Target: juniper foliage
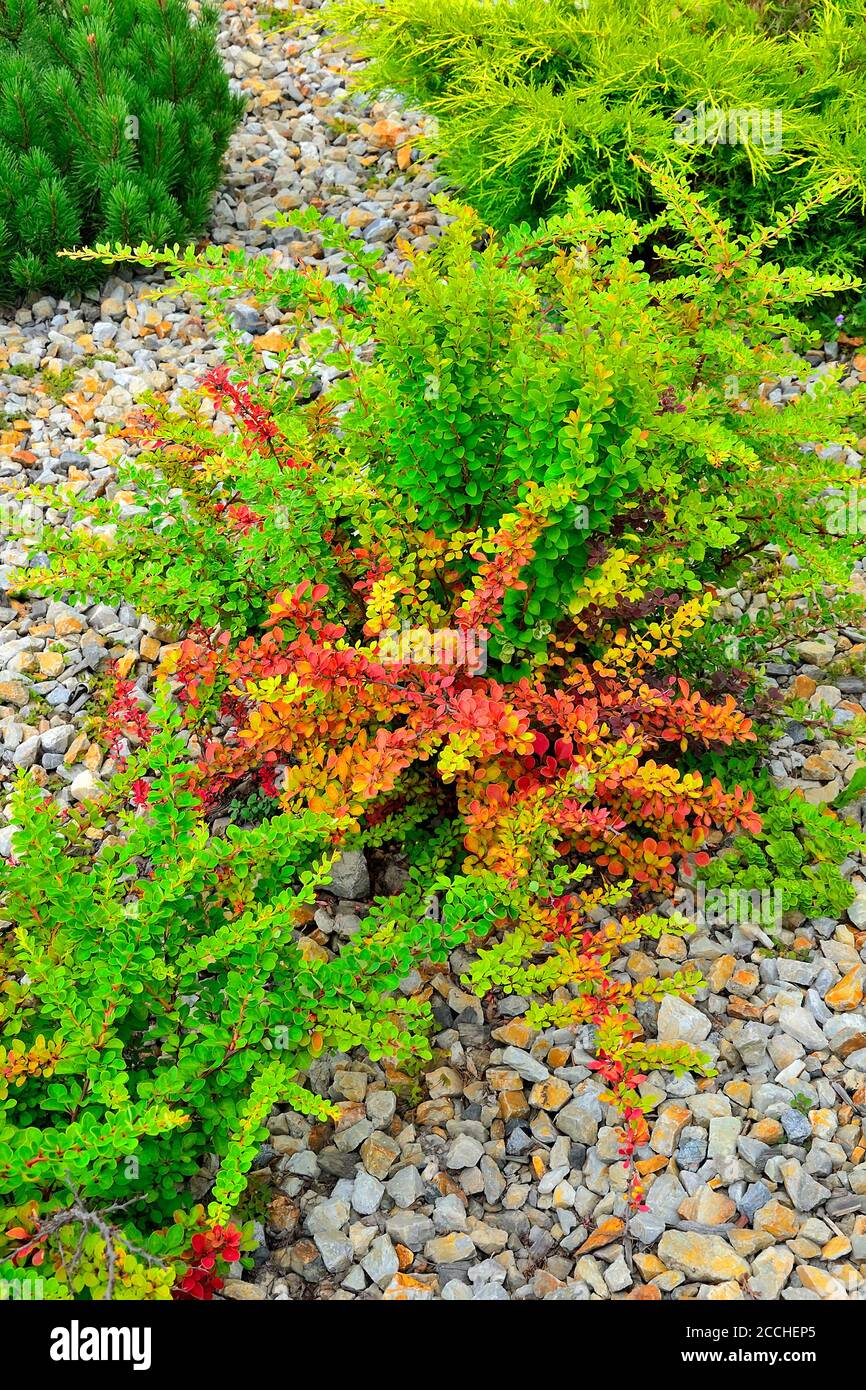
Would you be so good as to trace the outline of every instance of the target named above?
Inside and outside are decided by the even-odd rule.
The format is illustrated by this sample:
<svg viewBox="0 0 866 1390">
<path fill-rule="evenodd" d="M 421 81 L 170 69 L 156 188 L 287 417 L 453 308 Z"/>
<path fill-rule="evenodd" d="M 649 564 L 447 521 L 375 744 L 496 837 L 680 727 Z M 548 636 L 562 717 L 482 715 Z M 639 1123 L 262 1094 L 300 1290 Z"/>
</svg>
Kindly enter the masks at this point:
<svg viewBox="0 0 866 1390">
<path fill-rule="evenodd" d="M 812 0 L 794 7 L 726 0 L 472 0 L 333 0 L 328 17 L 372 62 L 357 78 L 368 89 L 393 88 L 436 118 L 439 130 L 433 142 L 446 172 L 484 217 L 499 227 L 561 211 L 569 187 L 586 186 L 596 206 L 652 215 L 660 206 L 646 171 L 631 158 L 689 179 L 739 231 L 749 231 L 805 198 L 829 177 L 849 184 L 844 209 L 804 235 L 796 233 L 779 253 L 785 262 L 834 272 L 863 266 L 866 147 L 864 84 L 866 41 L 863 0 Z"/>
</svg>

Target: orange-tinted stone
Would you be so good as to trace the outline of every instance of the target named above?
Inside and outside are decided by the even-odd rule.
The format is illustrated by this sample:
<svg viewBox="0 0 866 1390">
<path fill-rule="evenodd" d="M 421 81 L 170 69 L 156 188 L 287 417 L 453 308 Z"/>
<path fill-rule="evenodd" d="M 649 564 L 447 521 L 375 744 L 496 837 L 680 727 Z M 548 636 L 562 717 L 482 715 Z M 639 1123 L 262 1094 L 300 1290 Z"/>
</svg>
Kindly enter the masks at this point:
<svg viewBox="0 0 866 1390">
<path fill-rule="evenodd" d="M 768 1232 L 778 1240 L 785 1240 L 792 1239 L 797 1236 L 800 1224 L 797 1214 L 790 1208 L 785 1206 L 776 1199 L 772 1199 L 756 1213 L 753 1224 L 756 1230 L 763 1230 Z"/>
<path fill-rule="evenodd" d="M 752 1003 L 748 1000 L 738 996 L 730 996 L 728 1004 L 728 1015 L 747 1021 L 760 1021 L 763 1015 L 763 1007 Z"/>
<path fill-rule="evenodd" d="M 576 1255 L 581 1256 L 612 1243 L 622 1235 L 625 1227 L 624 1221 L 617 1217 L 606 1218 L 577 1250 Z"/>
<path fill-rule="evenodd" d="M 736 958 L 731 954 L 725 954 L 714 960 L 707 973 L 707 980 L 711 990 L 715 993 L 721 993 L 725 988 L 730 980 L 736 966 Z"/>
<path fill-rule="evenodd" d="M 634 1257 L 634 1262 L 643 1278 L 648 1281 L 665 1271 L 665 1266 L 653 1252 L 636 1253 Z"/>
<path fill-rule="evenodd" d="M 756 1139 L 765 1144 L 774 1145 L 784 1142 L 785 1134 L 783 1127 L 779 1121 L 771 1118 L 766 1118 L 757 1122 L 749 1132 L 749 1137 Z"/>
<path fill-rule="evenodd" d="M 493 1030 L 492 1036 L 497 1040 L 524 1050 L 528 1048 L 535 1036 L 535 1032 L 519 1019 L 512 1019 L 506 1024 Z"/>
<path fill-rule="evenodd" d="M 504 1120 L 525 1117 L 529 1112 L 529 1107 L 524 1091 L 503 1091 L 499 1093 L 498 1104 L 500 1117 Z"/>
<path fill-rule="evenodd" d="M 691 1111 L 687 1106 L 674 1103 L 666 1106 L 657 1119 L 651 1133 L 650 1146 L 655 1152 L 661 1155 L 671 1156 L 675 1150 L 679 1136 L 691 1118 Z"/>
<path fill-rule="evenodd" d="M 742 1080 L 735 1080 L 727 1083 L 724 1087 L 724 1092 L 735 1104 L 746 1107 L 751 1103 L 752 1087 L 750 1083 Z"/>
<path fill-rule="evenodd" d="M 412 1301 L 418 1299 L 431 1300 L 435 1298 L 439 1287 L 439 1282 L 437 1276 L 429 1276 L 425 1278 L 417 1278 L 401 1272 L 396 1274 L 383 1293 L 383 1300 L 390 1301 Z"/>
<path fill-rule="evenodd" d="M 529 1106 L 547 1111 L 557 1111 L 571 1099 L 572 1093 L 571 1088 L 563 1081 L 555 1077 L 551 1077 L 546 1080 L 533 1085 L 529 1098 Z"/>
<path fill-rule="evenodd" d="M 638 1160 L 635 1165 L 637 1172 L 642 1176 L 658 1172 L 664 1169 L 668 1166 L 668 1158 L 664 1154 L 660 1154 L 650 1159 Z"/>
<path fill-rule="evenodd" d="M 858 964 L 848 971 L 840 981 L 829 989 L 824 997 L 825 1003 L 832 1009 L 837 1012 L 851 1011 L 857 1008 L 863 999 L 863 966 Z"/>
</svg>

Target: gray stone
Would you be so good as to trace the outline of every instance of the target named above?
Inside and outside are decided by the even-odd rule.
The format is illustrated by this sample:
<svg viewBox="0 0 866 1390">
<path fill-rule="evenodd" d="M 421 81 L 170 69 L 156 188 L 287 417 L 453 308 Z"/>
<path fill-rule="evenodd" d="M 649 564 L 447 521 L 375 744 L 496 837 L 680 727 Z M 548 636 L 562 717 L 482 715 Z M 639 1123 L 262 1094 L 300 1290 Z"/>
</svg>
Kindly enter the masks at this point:
<svg viewBox="0 0 866 1390">
<path fill-rule="evenodd" d="M 762 1182 L 750 1183 L 737 1203 L 738 1208 L 753 1224 L 756 1213 L 772 1199 L 772 1194 L 768 1186 Z"/>
<path fill-rule="evenodd" d="M 116 611 L 107 605 L 101 603 L 94 606 L 88 614 L 88 623 L 95 631 L 104 632 L 108 629 L 120 625 Z"/>
<path fill-rule="evenodd" d="M 779 979 L 785 982 L 807 987 L 812 984 L 820 968 L 819 963 L 780 958 L 776 964 Z"/>
<path fill-rule="evenodd" d="M 399 1210 L 389 1217 L 386 1222 L 387 1233 L 395 1243 L 399 1243 L 416 1252 L 420 1250 L 426 1241 L 432 1239 L 435 1234 L 435 1228 L 429 1217 L 421 1213 L 405 1210 Z"/>
<path fill-rule="evenodd" d="M 0 828 L 0 857 L 7 858 L 11 857 L 13 853 L 13 841 L 15 836 L 21 828 L 14 824 L 8 824 Z"/>
<path fill-rule="evenodd" d="M 392 1092 L 384 1090 L 368 1091 L 365 1102 L 367 1115 L 377 1129 L 386 1130 L 393 1118 L 396 1108 L 396 1097 Z"/>
<path fill-rule="evenodd" d="M 483 1153 L 483 1147 L 479 1141 L 466 1134 L 459 1134 L 450 1144 L 445 1154 L 444 1163 L 449 1170 L 458 1170 L 475 1167 L 478 1163 Z"/>
<path fill-rule="evenodd" d="M 357 1152 L 342 1152 L 330 1144 L 320 1151 L 317 1156 L 320 1167 L 325 1173 L 338 1178 L 348 1178 L 353 1176 L 358 1164 L 358 1157 Z"/>
<path fill-rule="evenodd" d="M 635 1240 L 646 1246 L 652 1246 L 664 1232 L 666 1223 L 663 1216 L 648 1211 L 635 1213 L 630 1220 L 630 1230 Z M 685 1195 L 685 1189 L 683 1189 L 683 1198 Z"/>
<path fill-rule="evenodd" d="M 389 241 L 394 235 L 397 229 L 395 222 L 388 218 L 377 218 L 363 230 L 364 241 L 375 243 Z"/>
<path fill-rule="evenodd" d="M 381 1288 L 385 1288 L 399 1269 L 399 1260 L 391 1240 L 387 1235 L 379 1235 L 372 1243 L 368 1252 L 361 1262 L 362 1267 L 373 1283 Z"/>
<path fill-rule="evenodd" d="M 857 895 L 847 910 L 847 915 L 852 924 L 859 928 L 866 926 L 866 891 L 861 891 Z"/>
<path fill-rule="evenodd" d="M 322 886 L 340 899 L 364 900 L 370 893 L 370 879 L 364 854 L 361 850 L 344 851 L 334 863 L 330 877 Z"/>
<path fill-rule="evenodd" d="M 588 1284 L 582 1281 L 568 1284 L 545 1295 L 543 1301 L 589 1301 L 591 1297 L 591 1291 Z"/>
<path fill-rule="evenodd" d="M 310 1150 L 304 1150 L 291 1156 L 285 1166 L 285 1172 L 295 1176 L 314 1179 L 319 1175 L 320 1167 L 316 1154 Z"/>
<path fill-rule="evenodd" d="M 496 1163 L 485 1154 L 480 1161 L 480 1169 L 484 1184 L 484 1193 L 485 1199 L 490 1205 L 498 1202 L 506 1188 L 506 1181 Z"/>
<path fill-rule="evenodd" d="M 43 751 L 52 754 L 64 754 L 67 750 L 75 732 L 74 726 L 70 724 L 62 724 L 44 732 L 41 736 Z"/>
<path fill-rule="evenodd" d="M 655 1180 L 649 1190 L 645 1201 L 650 1215 L 662 1221 L 666 1226 L 678 1219 L 679 1207 L 687 1195 L 685 1187 L 673 1173 L 663 1172 Z"/>
<path fill-rule="evenodd" d="M 828 1200 L 831 1193 L 814 1179 L 796 1159 L 790 1159 L 783 1162 L 780 1169 L 785 1188 L 789 1196 L 799 1211 L 810 1211 Z"/>
<path fill-rule="evenodd" d="M 780 1113 L 778 1117 L 784 1128 L 787 1138 L 793 1143 L 801 1143 L 811 1138 L 812 1130 L 808 1117 L 792 1107 L 788 1107 Z"/>
<path fill-rule="evenodd" d="M 339 1152 L 349 1154 L 359 1149 L 373 1131 L 372 1121 L 364 1117 L 356 1123 L 335 1133 L 334 1138 L 334 1143 Z"/>
<path fill-rule="evenodd" d="M 553 1117 L 554 1126 L 574 1142 L 590 1145 L 595 1144 L 602 1115 L 601 1105 L 595 1096 L 581 1095 L 575 1097 Z"/>
<path fill-rule="evenodd" d="M 333 1198 L 314 1205 L 310 1210 L 305 1222 L 306 1228 L 313 1236 L 318 1232 L 330 1230 L 337 1230 L 348 1223 L 350 1214 L 349 1205 L 344 1201 Z"/>
<path fill-rule="evenodd" d="M 535 1145 L 534 1139 L 521 1126 L 516 1126 L 507 1137 L 506 1144 L 506 1152 L 508 1156 L 519 1158 L 531 1152 Z"/>
<path fill-rule="evenodd" d="M 386 1183 L 386 1189 L 389 1195 L 398 1207 L 407 1208 L 411 1206 L 425 1194 L 425 1184 L 417 1168 L 410 1164 L 398 1170 Z"/>
<path fill-rule="evenodd" d="M 502 1058 L 503 1065 L 513 1068 L 523 1080 L 534 1083 L 546 1080 L 550 1074 L 549 1069 L 526 1052 L 516 1047 L 510 1046 L 503 1051 Z"/>
<path fill-rule="evenodd" d="M 381 1203 L 386 1187 L 377 1179 L 362 1169 L 357 1174 L 354 1181 L 352 1197 L 352 1205 L 357 1213 L 363 1215 L 370 1215 L 377 1211 Z"/>
<path fill-rule="evenodd" d="M 37 734 L 20 742 L 13 755 L 13 762 L 16 767 L 23 769 L 31 768 L 35 763 L 40 749 L 41 735 Z"/>
<path fill-rule="evenodd" d="M 782 1007 L 779 1013 L 779 1022 L 783 1030 L 805 1046 L 808 1051 L 826 1050 L 828 1044 L 815 1018 L 805 1008 L 794 1006 Z"/>
<path fill-rule="evenodd" d="M 604 1276 L 605 1281 L 609 1289 L 613 1292 L 621 1292 L 630 1287 L 634 1281 L 624 1259 L 621 1255 L 607 1269 Z"/>
<path fill-rule="evenodd" d="M 465 1205 L 458 1195 L 450 1193 L 437 1199 L 433 1208 L 433 1222 L 438 1234 L 445 1234 L 457 1231 L 467 1231 L 468 1223 Z"/>
<path fill-rule="evenodd" d="M 861 1035 L 866 1036 L 866 1015 L 859 1013 L 848 1013 L 843 1015 L 834 1015 L 824 1026 L 824 1035 L 832 1051 L 838 1055 L 848 1049 L 852 1041 L 856 1039 Z M 846 1065 L 851 1064 L 846 1057 Z"/>
<path fill-rule="evenodd" d="M 708 1157 L 714 1159 L 723 1159 L 732 1157 L 736 1154 L 737 1144 L 742 1127 L 742 1122 L 738 1119 L 728 1116 L 710 1118 L 709 1128 Z"/>
<path fill-rule="evenodd" d="M 659 1008 L 657 1023 L 658 1037 L 660 1041 L 680 1041 L 696 1044 L 703 1042 L 708 1036 L 711 1030 L 711 1020 L 703 1013 L 675 995 L 666 995 Z"/>
<path fill-rule="evenodd" d="M 767 1026 L 753 1022 L 748 1022 L 733 1036 L 732 1040 L 743 1061 L 744 1065 L 748 1067 L 757 1067 L 761 1065 L 766 1057 L 768 1040 L 770 1031 Z"/>
<path fill-rule="evenodd" d="M 353 1260 L 353 1250 L 351 1241 L 336 1229 L 317 1231 L 313 1238 L 325 1266 L 330 1274 L 343 1274 L 349 1269 Z"/>
<path fill-rule="evenodd" d="M 471 1267 L 468 1272 L 468 1278 L 471 1284 L 480 1285 L 491 1283 L 504 1283 L 507 1276 L 506 1268 L 495 1259 L 489 1258 Z"/>
<path fill-rule="evenodd" d="M 342 1281 L 341 1287 L 348 1289 L 352 1292 L 362 1292 L 367 1286 L 367 1279 L 361 1267 L 357 1265 L 353 1265 L 348 1272 Z"/>
<path fill-rule="evenodd" d="M 796 645 L 796 650 L 805 663 L 823 668 L 831 662 L 835 653 L 835 646 L 830 642 L 814 640 L 803 640 Z"/>
</svg>

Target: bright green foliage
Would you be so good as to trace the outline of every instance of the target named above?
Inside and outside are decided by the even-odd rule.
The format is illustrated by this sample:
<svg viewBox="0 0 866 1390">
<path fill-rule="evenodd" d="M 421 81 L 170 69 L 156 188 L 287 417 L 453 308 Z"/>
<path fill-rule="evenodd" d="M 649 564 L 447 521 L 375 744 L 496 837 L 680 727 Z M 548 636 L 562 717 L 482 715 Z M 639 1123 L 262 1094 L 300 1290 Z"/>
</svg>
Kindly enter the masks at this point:
<svg viewBox="0 0 866 1390">
<path fill-rule="evenodd" d="M 192 398 L 179 418 L 154 407 L 149 434 L 171 446 L 141 455 L 128 476 L 141 488 L 148 515 L 124 520 L 121 547 L 110 533 L 117 516 L 111 501 L 71 502 L 83 527 L 48 537 L 49 571 L 27 571 L 27 583 L 113 600 L 119 594 L 171 622 L 196 619 L 242 633 L 263 614 L 267 592 L 312 574 L 326 582 L 343 611 L 356 600 L 345 591 L 333 552 L 334 536 L 398 564 L 405 521 L 453 542 L 454 556 L 487 540 L 505 515 L 541 490 L 547 519 L 523 578 L 529 587 L 506 594 L 504 630 L 490 650 L 512 669 L 544 651 L 550 631 L 570 613 L 579 626 L 622 604 L 641 605 L 650 594 L 698 594 L 706 584 L 729 583 L 760 554 L 761 582 L 774 599 L 820 597 L 823 583 L 843 583 L 863 538 L 827 535 L 824 489 L 858 482 L 837 450 L 824 457 L 801 444 L 838 442 L 861 411 L 862 393 L 840 393 L 830 380 L 782 411 L 761 396 L 766 381 L 802 368 L 781 340 L 804 340 L 791 310 L 840 287 L 845 281 L 776 266 L 766 254 L 811 213 L 828 216 L 830 188 L 774 228 L 739 239 L 678 183 L 653 175 L 669 206 L 665 222 L 644 229 L 619 213 L 596 214 L 575 194 L 568 212 L 533 231 L 520 226 L 478 250 L 478 220 L 461 209 L 434 252 L 417 260 L 403 279 L 383 275 L 347 231 L 324 224 L 322 237 L 352 260 L 368 284 L 353 292 L 313 271 L 301 273 L 218 247 L 200 256 L 103 247 L 90 255 L 125 257 L 173 271 L 178 289 L 201 298 L 221 320 L 239 381 L 286 442 L 280 451 L 248 410 L 235 410 L 236 433 L 216 437 Z M 260 304 L 277 301 L 288 317 L 284 373 L 261 374 L 255 351 L 232 329 L 226 301 L 241 296 Z M 289 364 L 301 338 L 306 349 L 343 373 L 330 391 L 304 409 L 305 371 Z M 681 274 L 659 285 L 639 261 L 652 232 L 664 240 L 655 252 Z M 375 339 L 373 361 L 359 361 L 357 351 Z M 292 214 L 292 220 L 313 228 L 317 215 Z M 333 521 L 326 546 L 321 540 L 322 515 Z M 424 577 L 402 571 L 407 592 Z M 224 504 L 242 502 L 246 521 Z"/>
<path fill-rule="evenodd" d="M 224 1222 L 238 1201 L 275 1101 L 324 1120 L 334 1108 L 300 1084 L 300 1077 L 323 1046 L 343 1051 L 360 1045 L 372 1057 L 427 1058 L 428 1005 L 393 991 L 417 960 L 441 961 L 472 931 L 489 930 L 491 894 L 467 889 L 462 880 L 442 881 L 441 915 L 424 912 L 430 892 L 437 887 L 435 839 L 401 895 L 374 906 L 361 931 L 335 956 L 302 935 L 317 884 L 328 876 L 330 824 L 322 815 L 278 816 L 254 828 L 229 827 L 224 838 L 210 836 L 188 784 L 190 771 L 179 722 L 162 693 L 156 709 L 156 736 L 131 762 L 113 790 L 121 805 L 134 785 L 138 809 L 116 811 L 112 834 L 94 857 L 75 817 L 67 817 L 26 778 L 15 789 L 15 859 L 0 864 L 0 882 L 9 928 L 3 933 L 0 1071 L 0 1194 L 6 1206 L 0 1228 L 16 1227 L 22 1205 L 36 1200 L 43 1221 L 75 1197 L 96 1211 L 127 1201 L 123 1221 L 146 1233 L 170 1219 L 184 1186 L 211 1152 L 220 1158 L 209 1217 Z M 164 1235 L 153 1249 L 166 1254 Z"/>
<path fill-rule="evenodd" d="M 231 92 L 214 43 L 218 10 L 204 4 L 191 19 L 186 0 L 0 0 L 0 300 L 23 291 L 67 288 L 86 279 L 86 268 L 57 260 L 57 251 L 105 238 L 124 241 L 141 237 L 160 245 L 196 235 L 205 224 L 227 142 L 244 106 Z"/>
<path fill-rule="evenodd" d="M 782 248 L 790 263 L 851 270 L 862 266 L 866 175 L 866 28 L 862 0 L 813 0 L 801 27 L 777 21 L 777 7 L 730 0 L 412 0 L 333 0 L 328 18 L 373 64 L 357 77 L 367 90 L 392 87 L 438 120 L 434 143 L 445 171 L 480 211 L 497 226 L 561 209 L 567 188 L 585 184 L 597 206 L 652 213 L 659 204 L 646 172 L 631 162 L 634 155 L 692 180 L 740 230 L 749 230 L 806 196 L 829 175 L 851 180 L 846 209 Z M 697 119 L 702 102 L 708 117 L 703 131 Z M 758 114 L 757 125 L 742 127 L 750 112 Z M 682 125 L 687 112 L 695 114 L 694 127 Z"/>
<path fill-rule="evenodd" d="M 866 847 L 866 837 L 853 821 L 840 818 L 824 807 L 810 805 L 803 797 L 767 788 L 757 796 L 763 829 L 755 836 L 741 836 L 700 873 L 708 888 L 732 889 L 739 893 L 759 892 L 775 893 L 779 912 L 797 911 L 808 917 L 839 917 L 855 898 L 854 890 L 839 870 L 845 859 Z"/>
</svg>

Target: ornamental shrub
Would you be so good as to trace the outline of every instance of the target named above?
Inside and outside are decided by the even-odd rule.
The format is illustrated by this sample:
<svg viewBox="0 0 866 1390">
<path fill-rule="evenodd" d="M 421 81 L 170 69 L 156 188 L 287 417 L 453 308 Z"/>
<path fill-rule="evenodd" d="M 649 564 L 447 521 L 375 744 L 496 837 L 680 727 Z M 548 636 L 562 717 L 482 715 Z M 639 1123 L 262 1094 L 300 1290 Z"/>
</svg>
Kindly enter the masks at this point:
<svg viewBox="0 0 866 1390">
<path fill-rule="evenodd" d="M 145 513 L 123 529 L 110 499 L 79 504 L 72 531 L 43 537 L 50 565 L 25 575 L 48 590 L 127 599 L 181 627 L 187 614 L 198 620 L 163 664 L 201 750 L 188 786 L 215 812 L 252 787 L 280 809 L 249 835 L 279 835 L 287 817 L 326 816 L 341 847 L 396 850 L 409 861 L 415 905 L 440 881 L 474 950 L 465 978 L 482 996 L 492 987 L 534 995 L 530 1022 L 596 1026 L 596 1065 L 625 1122 L 623 1153 L 634 1201 L 641 1198 L 634 1156 L 647 1134 L 640 1068 L 708 1066 L 687 1047 L 661 1045 L 638 1024 L 637 1002 L 700 987 L 696 971 L 631 986 L 618 967 L 621 947 L 666 929 L 656 910 L 687 868 L 706 868 L 711 837 L 760 830 L 752 792 L 697 765 L 755 740 L 750 719 L 722 689 L 709 699 L 682 672 L 716 599 L 714 584 L 750 564 L 769 595 L 802 603 L 850 569 L 851 537 L 827 538 L 821 491 L 853 476 L 837 452 L 802 447 L 838 439 L 857 399 L 825 387 L 782 412 L 763 399 L 762 386 L 793 363 L 780 335 L 798 333 L 787 306 L 838 289 L 839 280 L 765 263 L 761 254 L 811 209 L 797 208 L 779 228 L 739 238 L 680 183 L 662 180 L 669 199 L 667 258 L 684 272 L 666 283 L 652 282 L 635 254 L 644 233 L 622 214 L 595 214 L 578 198 L 564 217 L 488 240 L 472 212 L 458 211 L 440 249 L 394 281 L 343 228 L 324 233 L 367 280 L 360 290 L 215 247 L 199 255 L 105 246 L 88 255 L 169 267 L 180 290 L 206 300 L 221 323 L 229 361 L 206 375 L 202 389 L 221 407 L 219 428 L 190 396 L 174 411 L 154 399 L 126 435 L 141 449 L 136 477 Z M 276 371 L 230 325 L 236 298 L 280 305 L 287 341 Z M 337 384 L 305 405 L 310 357 L 338 368 Z M 389 943 L 408 908 L 399 898 L 379 908 Z"/>
<path fill-rule="evenodd" d="M 205 226 L 227 143 L 244 107 L 241 99 L 231 94 L 215 44 L 218 10 L 205 4 L 191 17 L 186 0 L 0 0 L 0 301 L 33 290 L 63 291 L 83 282 L 92 268 L 57 259 L 57 251 L 105 238 L 124 241 L 143 238 L 159 245 L 193 237 Z"/>
<path fill-rule="evenodd" d="M 779 251 L 789 263 L 853 271 L 863 266 L 866 147 L 864 120 L 866 37 L 862 0 L 809 0 L 799 25 L 775 5 L 736 0 L 542 0 L 335 0 L 328 8 L 329 21 L 372 63 L 357 76 L 366 89 L 393 88 L 436 118 L 438 130 L 431 142 L 452 182 L 496 227 L 562 210 L 566 189 L 583 184 L 597 206 L 650 215 L 659 209 L 657 192 L 634 156 L 689 179 L 738 230 L 749 231 L 804 197 L 830 176 L 842 176 L 850 183 L 847 199 L 835 216 L 791 238 Z"/>
<path fill-rule="evenodd" d="M 484 933 L 489 892 L 475 884 L 471 900 L 460 877 L 443 884 L 437 913 L 428 910 L 441 854 L 433 837 L 401 895 L 373 907 L 362 929 L 335 956 L 306 934 L 316 891 L 333 863 L 333 824 L 320 814 L 279 815 L 256 827 L 230 826 L 224 836 L 208 834 L 177 713 L 162 690 L 144 746 L 131 758 L 98 812 L 63 811 L 24 776 L 14 793 L 14 859 L 0 862 L 5 922 L 0 944 L 4 985 L 0 1006 L 0 1272 L 32 1262 L 58 1283 L 54 1296 L 113 1297 L 168 1297 L 174 1287 L 195 1297 L 209 1296 L 198 1257 L 216 1244 L 226 1264 L 239 1257 L 225 1248 L 246 1238 L 229 1223 L 275 1101 L 322 1120 L 335 1109 L 298 1082 L 321 1049 L 364 1047 L 371 1057 L 427 1058 L 428 1005 L 393 991 L 418 960 L 440 961 L 473 930 Z M 175 1213 L 189 1183 L 212 1153 L 219 1161 L 208 1208 Z M 73 1260 L 79 1236 L 87 1247 Z M 106 1251 L 119 1262 L 112 1275 Z"/>
</svg>

